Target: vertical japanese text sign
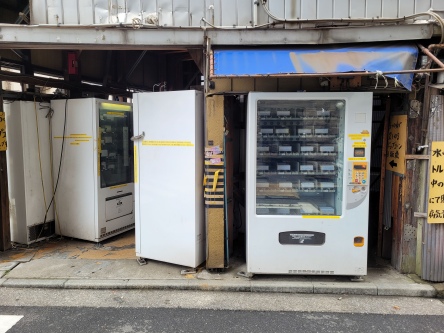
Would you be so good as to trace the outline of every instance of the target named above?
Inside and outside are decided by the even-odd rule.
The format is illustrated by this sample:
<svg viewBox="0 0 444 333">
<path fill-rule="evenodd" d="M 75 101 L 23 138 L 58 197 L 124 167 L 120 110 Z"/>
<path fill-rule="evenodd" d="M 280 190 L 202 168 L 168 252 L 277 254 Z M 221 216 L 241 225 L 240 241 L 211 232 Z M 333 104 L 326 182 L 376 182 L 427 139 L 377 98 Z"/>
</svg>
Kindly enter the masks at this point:
<svg viewBox="0 0 444 333">
<path fill-rule="evenodd" d="M 406 174 L 405 173 L 405 153 L 407 141 L 407 115 L 395 115 L 390 118 L 390 123 L 388 137 L 387 149 L 386 170 L 393 171 L 402 175 Z"/>
<path fill-rule="evenodd" d="M 431 149 L 430 163 L 429 176 L 429 186 L 428 209 L 428 223 L 444 223 L 444 142 L 440 141 L 441 142 L 432 142 Z"/>
<path fill-rule="evenodd" d="M 6 151 L 7 149 L 6 130 L 5 112 L 0 112 L 0 151 Z"/>
</svg>

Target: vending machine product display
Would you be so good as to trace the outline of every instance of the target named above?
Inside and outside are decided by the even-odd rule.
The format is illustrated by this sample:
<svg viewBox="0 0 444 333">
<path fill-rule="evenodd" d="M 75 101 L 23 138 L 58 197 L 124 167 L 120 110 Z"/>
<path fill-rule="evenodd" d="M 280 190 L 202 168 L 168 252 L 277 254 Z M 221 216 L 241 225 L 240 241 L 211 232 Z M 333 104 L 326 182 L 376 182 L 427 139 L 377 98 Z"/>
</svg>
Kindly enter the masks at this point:
<svg viewBox="0 0 444 333">
<path fill-rule="evenodd" d="M 56 192 L 55 196 L 56 218 L 56 231 L 62 235 L 91 241 L 98 242 L 127 230 L 134 228 L 134 194 L 133 146 L 130 140 L 132 133 L 132 104 L 92 98 L 85 99 L 56 100 L 51 102 L 51 106 L 54 111 L 52 124 L 53 164 L 53 175 Z"/>
<path fill-rule="evenodd" d="M 249 93 L 248 98 L 247 160 L 247 272 L 251 274 L 263 274 L 344 275 L 361 276 L 367 274 L 367 240 L 370 164 L 370 151 L 372 120 L 372 93 Z"/>
</svg>

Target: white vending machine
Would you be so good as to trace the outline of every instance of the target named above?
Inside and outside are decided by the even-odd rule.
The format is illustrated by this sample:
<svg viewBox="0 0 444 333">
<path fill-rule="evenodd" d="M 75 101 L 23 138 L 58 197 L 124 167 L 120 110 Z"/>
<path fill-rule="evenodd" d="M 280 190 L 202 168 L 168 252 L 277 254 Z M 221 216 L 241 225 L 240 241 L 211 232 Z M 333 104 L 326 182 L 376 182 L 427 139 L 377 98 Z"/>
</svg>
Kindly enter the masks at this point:
<svg viewBox="0 0 444 333">
<path fill-rule="evenodd" d="M 368 215 L 372 116 L 372 93 L 337 92 L 333 93 L 249 93 L 248 99 L 247 162 L 247 274 L 267 274 L 338 275 L 363 276 L 367 274 Z"/>
<path fill-rule="evenodd" d="M 135 205 L 136 255 L 141 258 L 160 261 L 195 268 L 205 260 L 205 241 L 203 187 L 204 141 L 203 122 L 203 92 L 191 91 L 178 91 L 134 94 L 134 133 L 135 171 Z"/>
<path fill-rule="evenodd" d="M 57 213 L 56 220 L 56 232 L 62 235 L 95 242 L 99 242 L 105 239 L 130 229 L 134 228 L 134 219 L 133 146 L 130 140 L 132 133 L 132 104 L 92 98 L 76 99 L 57 100 L 50 102 L 54 112 L 52 123 L 53 165 L 53 174 L 56 194 L 55 201 Z"/>
<path fill-rule="evenodd" d="M 21 101 L 3 104 L 6 118 L 8 148 L 6 152 L 8 173 L 8 186 L 10 210 L 11 241 L 16 243 L 29 244 L 36 242 L 51 236 L 55 233 L 54 216 L 54 207 L 51 203 L 53 185 L 52 187 L 50 156 L 50 125 L 48 116 L 50 109 L 49 103 L 40 103 Z"/>
</svg>

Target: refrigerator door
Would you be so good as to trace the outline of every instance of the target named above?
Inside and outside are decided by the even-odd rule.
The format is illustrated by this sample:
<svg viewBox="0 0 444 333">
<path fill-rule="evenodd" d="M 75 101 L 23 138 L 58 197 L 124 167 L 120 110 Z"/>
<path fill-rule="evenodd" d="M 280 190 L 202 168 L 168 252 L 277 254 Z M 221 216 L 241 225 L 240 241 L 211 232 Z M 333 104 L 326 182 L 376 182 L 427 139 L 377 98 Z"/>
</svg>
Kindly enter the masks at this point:
<svg viewBox="0 0 444 333">
<path fill-rule="evenodd" d="M 339 93 L 250 93 L 248 99 L 247 172 L 247 269 L 248 273 L 277 274 L 365 275 L 367 271 L 367 244 L 370 150 L 372 93 Z"/>
<path fill-rule="evenodd" d="M 204 261 L 205 240 L 203 194 L 203 96 L 201 92 L 191 91 L 178 91 L 174 92 L 140 93 L 134 95 L 134 133 L 135 167 L 136 253 L 139 257 L 172 263 L 189 267 L 196 267 Z"/>
</svg>

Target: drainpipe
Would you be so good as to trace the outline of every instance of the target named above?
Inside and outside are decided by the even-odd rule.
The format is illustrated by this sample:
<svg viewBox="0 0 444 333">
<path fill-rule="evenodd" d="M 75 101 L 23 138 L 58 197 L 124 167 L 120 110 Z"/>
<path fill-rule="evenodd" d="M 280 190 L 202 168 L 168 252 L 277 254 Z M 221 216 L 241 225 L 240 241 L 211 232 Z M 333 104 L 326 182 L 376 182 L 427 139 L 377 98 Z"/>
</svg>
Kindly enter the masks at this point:
<svg viewBox="0 0 444 333">
<path fill-rule="evenodd" d="M 441 62 L 436 56 L 431 53 L 431 51 L 420 44 L 418 44 L 418 46 L 424 54 L 425 54 L 436 63 L 439 67 L 444 68 L 444 63 Z M 442 44 L 434 44 L 437 45 L 442 45 L 443 48 L 444 46 L 443 44 Z M 428 47 L 430 48 L 433 44 Z"/>
</svg>

